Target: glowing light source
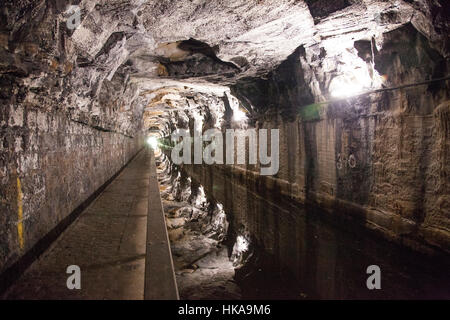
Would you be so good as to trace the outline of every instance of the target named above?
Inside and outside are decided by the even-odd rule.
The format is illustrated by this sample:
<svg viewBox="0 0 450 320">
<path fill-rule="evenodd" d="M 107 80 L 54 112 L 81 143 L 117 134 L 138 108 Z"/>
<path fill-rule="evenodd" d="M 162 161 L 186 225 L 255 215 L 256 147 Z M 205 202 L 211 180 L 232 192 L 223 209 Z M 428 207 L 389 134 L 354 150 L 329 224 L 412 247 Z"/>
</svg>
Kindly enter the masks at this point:
<svg viewBox="0 0 450 320">
<path fill-rule="evenodd" d="M 331 96 L 335 98 L 345 98 L 357 95 L 363 92 L 365 88 L 359 81 L 353 80 L 343 76 L 339 77 L 333 79 L 332 84 L 331 82 L 330 87 Z"/>
<path fill-rule="evenodd" d="M 230 102 L 230 106 L 233 112 L 232 120 L 236 122 L 241 122 L 247 120 L 247 116 L 246 112 L 244 112 L 240 105 L 239 101 L 237 98 L 230 94 L 228 94 L 229 102 Z"/>
<path fill-rule="evenodd" d="M 158 141 L 156 137 L 154 136 L 149 136 L 147 140 L 147 144 L 154 150 L 156 150 L 158 146 Z"/>
<path fill-rule="evenodd" d="M 373 65 L 368 64 L 358 57 L 356 53 L 345 50 L 339 57 L 338 70 L 338 75 L 330 81 L 329 91 L 332 97 L 337 98 L 346 98 L 360 94 L 381 87 L 382 82 L 382 78 L 374 68 Z"/>
<path fill-rule="evenodd" d="M 233 120 L 239 122 L 247 119 L 245 112 L 241 111 L 239 107 L 233 109 Z"/>
</svg>

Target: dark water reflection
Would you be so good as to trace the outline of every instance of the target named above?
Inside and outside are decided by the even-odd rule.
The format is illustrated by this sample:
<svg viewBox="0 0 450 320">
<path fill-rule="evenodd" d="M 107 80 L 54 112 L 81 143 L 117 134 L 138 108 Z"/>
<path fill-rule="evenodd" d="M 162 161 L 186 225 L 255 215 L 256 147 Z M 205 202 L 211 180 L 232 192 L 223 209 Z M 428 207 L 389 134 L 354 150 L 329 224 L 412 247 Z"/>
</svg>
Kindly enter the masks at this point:
<svg viewBox="0 0 450 320">
<path fill-rule="evenodd" d="M 341 220 L 345 213 L 339 213 L 332 218 L 315 208 L 294 206 L 289 200 L 277 198 L 267 193 L 256 191 L 239 183 L 233 183 L 230 177 L 222 172 L 197 166 L 185 168 L 186 172 L 205 187 L 205 192 L 222 203 L 229 218 L 233 230 L 246 229 L 250 234 L 257 254 L 247 267 L 236 273 L 244 278 L 244 298 L 257 298 L 272 299 L 283 298 L 300 299 L 304 298 L 325 299 L 450 299 L 450 265 L 448 256 L 429 258 L 381 238 L 355 221 Z M 368 276 L 366 270 L 369 265 L 378 265 L 381 269 L 381 290 L 368 290 L 366 283 Z"/>
</svg>

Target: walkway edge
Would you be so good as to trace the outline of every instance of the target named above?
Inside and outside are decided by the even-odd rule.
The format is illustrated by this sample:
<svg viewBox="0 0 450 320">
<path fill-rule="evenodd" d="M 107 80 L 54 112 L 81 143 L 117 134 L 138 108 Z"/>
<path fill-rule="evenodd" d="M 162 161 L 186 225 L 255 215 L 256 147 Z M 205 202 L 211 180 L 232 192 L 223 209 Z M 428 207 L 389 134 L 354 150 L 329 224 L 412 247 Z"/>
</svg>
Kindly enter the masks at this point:
<svg viewBox="0 0 450 320">
<path fill-rule="evenodd" d="M 146 256 L 145 267 L 145 275 L 144 300 L 179 300 L 179 297 L 169 239 L 166 224 L 165 216 L 162 204 L 157 176 L 155 158 L 152 148 L 145 151 L 150 153 L 150 173 L 148 193 L 148 207 L 147 230 Z"/>
<path fill-rule="evenodd" d="M 0 300 L 3 296 L 14 282 L 19 279 L 32 263 L 38 259 L 80 215 L 85 210 L 122 172 L 145 148 L 139 148 L 139 149 L 117 172 L 106 181 L 93 193 L 64 218 L 51 230 L 39 240 L 22 256 L 2 273 L 0 275 Z"/>
</svg>

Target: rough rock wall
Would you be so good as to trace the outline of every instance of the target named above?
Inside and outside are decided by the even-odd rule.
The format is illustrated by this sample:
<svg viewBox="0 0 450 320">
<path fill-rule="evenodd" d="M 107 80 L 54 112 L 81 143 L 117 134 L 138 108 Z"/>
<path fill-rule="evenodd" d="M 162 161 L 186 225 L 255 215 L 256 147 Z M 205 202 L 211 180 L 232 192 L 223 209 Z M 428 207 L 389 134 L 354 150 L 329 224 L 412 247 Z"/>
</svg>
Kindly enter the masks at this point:
<svg viewBox="0 0 450 320">
<path fill-rule="evenodd" d="M 449 250 L 450 246 L 450 202 L 448 147 L 448 129 L 449 80 L 444 80 L 359 96 L 355 98 L 317 102 L 315 89 L 323 96 L 330 87 L 321 74 L 324 69 L 309 62 L 311 55 L 301 47 L 265 81 L 257 80 L 252 85 L 247 82 L 234 88 L 236 95 L 261 110 L 266 110 L 266 114 L 257 117 L 257 127 L 280 129 L 280 170 L 275 179 L 282 193 L 303 202 L 311 202 L 337 214 L 353 214 L 360 217 L 370 227 L 378 229 L 390 237 L 415 247 L 425 243 Z M 383 47 L 374 53 L 374 69 L 387 80 L 384 84 L 391 89 L 407 84 L 416 84 L 432 79 L 439 79 L 449 74 L 449 60 L 430 46 L 426 38 L 411 25 L 408 24 L 383 35 Z M 327 58 L 325 51 L 321 50 L 323 60 L 332 65 L 334 57 Z"/>
<path fill-rule="evenodd" d="M 254 186 L 258 192 L 272 192 L 303 204 L 312 204 L 333 214 L 352 217 L 367 227 L 377 230 L 386 237 L 420 250 L 427 251 L 431 248 L 448 251 L 450 247 L 449 185 L 448 126 L 449 80 L 425 82 L 432 79 L 440 79 L 448 74 L 449 62 L 443 53 L 432 48 L 429 41 L 409 23 L 383 35 L 383 45 L 377 48 L 370 41 L 354 43 L 353 64 L 358 67 L 367 63 L 369 76 L 383 78 L 383 88 L 379 91 L 350 98 L 333 98 L 323 101 L 322 97 L 328 97 L 333 84 L 331 74 L 338 74 L 341 61 L 334 55 L 328 55 L 324 48 L 299 48 L 264 80 L 259 78 L 245 80 L 232 87 L 233 94 L 239 98 L 241 107 L 247 107 L 249 119 L 243 123 L 232 121 L 231 95 L 225 94 L 222 99 L 223 104 L 212 103 L 209 109 L 200 102 L 196 110 L 204 110 L 195 114 L 185 111 L 175 112 L 171 128 L 188 127 L 192 133 L 195 118 L 203 118 L 203 130 L 216 126 L 222 129 L 238 127 L 280 129 L 280 170 L 274 177 L 259 177 L 259 166 L 237 165 L 227 168 L 226 173 L 239 184 L 248 187 Z M 222 115 L 223 120 L 217 124 L 216 115 Z M 206 185 L 205 180 L 213 178 L 203 176 L 200 182 Z M 237 202 L 241 194 L 234 194 Z M 374 50 L 364 51 L 365 46 Z"/>
<path fill-rule="evenodd" d="M 143 146 L 142 131 L 142 108 L 136 93 L 136 86 L 128 82 L 124 69 L 117 57 L 123 48 L 122 42 L 97 41 L 99 48 L 94 60 L 83 64 L 85 53 L 80 47 L 81 42 L 71 37 L 73 33 L 65 26 L 64 11 L 68 1 L 7 1 L 1 5 L 0 42 L 0 212 L 0 273 L 13 264 L 119 170 Z"/>
<path fill-rule="evenodd" d="M 126 136 L 120 133 L 106 132 L 69 120 L 57 113 L 49 114 L 42 111 L 24 108 L 20 106 L 10 106 L 10 109 L 2 110 L 2 137 L 0 153 L 1 169 L 0 195 L 1 199 L 0 258 L 0 270 L 4 269 L 14 262 L 44 236 L 111 177 L 142 147 L 142 139 Z"/>
</svg>

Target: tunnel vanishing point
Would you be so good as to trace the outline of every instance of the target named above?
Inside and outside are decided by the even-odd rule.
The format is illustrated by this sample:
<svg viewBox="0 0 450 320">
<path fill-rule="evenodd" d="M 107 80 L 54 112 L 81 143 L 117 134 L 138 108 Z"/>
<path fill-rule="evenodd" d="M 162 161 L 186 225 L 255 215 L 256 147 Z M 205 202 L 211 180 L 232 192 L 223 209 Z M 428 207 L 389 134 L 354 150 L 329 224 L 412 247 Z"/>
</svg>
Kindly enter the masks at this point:
<svg viewBox="0 0 450 320">
<path fill-rule="evenodd" d="M 239 299 L 249 298 L 338 299 L 450 299 L 450 2 L 446 0 L 178 0 L 4 0 L 0 5 L 0 295 L 4 299 Z M 177 147 L 180 129 L 192 137 L 214 129 L 214 134 L 195 146 Z M 174 150 L 191 160 L 197 149 L 212 156 L 212 161 L 173 161 Z M 262 175 L 261 149 L 278 164 L 278 170 Z M 381 285 L 368 285 L 368 269 L 381 272 Z M 276 139 L 263 139 L 261 132 L 276 132 Z M 226 140 L 227 130 L 234 130 L 237 136 Z M 251 137 L 264 144 L 251 145 Z"/>
</svg>

